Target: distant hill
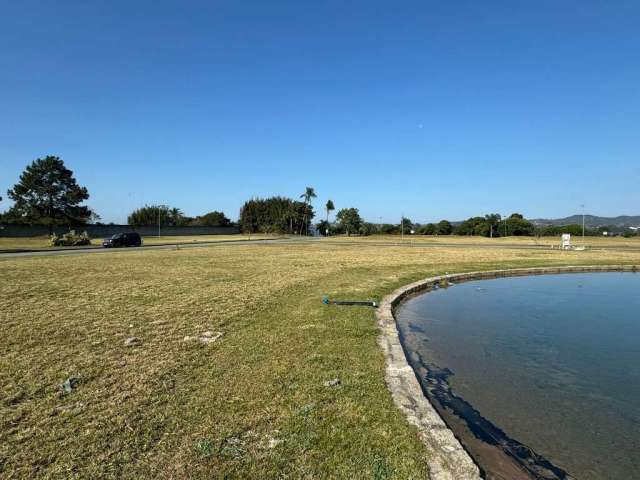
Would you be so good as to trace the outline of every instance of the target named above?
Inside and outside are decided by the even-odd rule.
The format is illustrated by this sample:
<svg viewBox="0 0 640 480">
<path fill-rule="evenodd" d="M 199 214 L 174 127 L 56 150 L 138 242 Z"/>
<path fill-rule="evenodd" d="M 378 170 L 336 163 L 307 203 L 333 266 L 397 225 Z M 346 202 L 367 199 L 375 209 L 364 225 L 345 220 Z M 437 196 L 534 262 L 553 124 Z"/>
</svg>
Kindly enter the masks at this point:
<svg viewBox="0 0 640 480">
<path fill-rule="evenodd" d="M 585 223 L 586 227 L 593 228 L 604 226 L 615 226 L 621 228 L 636 227 L 640 227 L 640 215 L 636 216 L 598 217 L 600 216 L 585 215 Z M 557 219 L 534 219 L 529 220 L 536 225 L 547 225 L 560 226 L 574 224 L 582 224 L 582 215 L 578 214 L 563 218 Z"/>
</svg>

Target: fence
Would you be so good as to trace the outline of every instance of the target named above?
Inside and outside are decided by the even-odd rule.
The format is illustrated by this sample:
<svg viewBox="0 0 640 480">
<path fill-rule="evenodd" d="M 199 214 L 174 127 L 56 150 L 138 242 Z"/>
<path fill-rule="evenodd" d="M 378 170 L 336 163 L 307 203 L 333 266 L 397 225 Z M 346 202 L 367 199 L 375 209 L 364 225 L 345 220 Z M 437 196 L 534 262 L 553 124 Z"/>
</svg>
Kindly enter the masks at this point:
<svg viewBox="0 0 640 480">
<path fill-rule="evenodd" d="M 142 236 L 154 236 L 158 235 L 158 226 L 152 226 L 108 225 L 99 225 L 90 224 L 81 226 L 57 226 L 53 227 L 53 231 L 58 234 L 62 234 L 67 232 L 72 229 L 78 232 L 82 232 L 86 231 L 91 238 L 103 238 L 111 236 L 118 233 L 127 232 L 137 232 Z M 160 232 L 162 236 L 186 236 L 209 235 L 218 235 L 239 234 L 239 227 L 196 227 L 186 226 L 182 227 L 172 226 L 161 226 Z M 49 227 L 42 225 L 2 224 L 0 227 L 0 237 L 27 237 L 49 235 Z"/>
</svg>

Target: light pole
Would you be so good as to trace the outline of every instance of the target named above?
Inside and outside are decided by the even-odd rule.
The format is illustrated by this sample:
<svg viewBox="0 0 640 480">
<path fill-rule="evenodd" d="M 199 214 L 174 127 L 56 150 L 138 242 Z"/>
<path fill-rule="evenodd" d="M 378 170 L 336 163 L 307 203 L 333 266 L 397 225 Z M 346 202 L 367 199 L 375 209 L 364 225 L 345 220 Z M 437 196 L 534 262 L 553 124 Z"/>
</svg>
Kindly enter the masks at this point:
<svg viewBox="0 0 640 480">
<path fill-rule="evenodd" d="M 404 237 L 404 216 L 402 212 L 401 219 L 401 241 L 403 241 Z"/>
<path fill-rule="evenodd" d="M 583 204 L 581 204 L 582 212 L 582 234 L 583 246 L 585 242 L 585 211 L 584 209 L 585 205 Z"/>
<path fill-rule="evenodd" d="M 160 206 L 158 206 L 158 238 L 160 238 L 161 234 L 161 218 L 160 214 L 161 210 Z"/>
</svg>

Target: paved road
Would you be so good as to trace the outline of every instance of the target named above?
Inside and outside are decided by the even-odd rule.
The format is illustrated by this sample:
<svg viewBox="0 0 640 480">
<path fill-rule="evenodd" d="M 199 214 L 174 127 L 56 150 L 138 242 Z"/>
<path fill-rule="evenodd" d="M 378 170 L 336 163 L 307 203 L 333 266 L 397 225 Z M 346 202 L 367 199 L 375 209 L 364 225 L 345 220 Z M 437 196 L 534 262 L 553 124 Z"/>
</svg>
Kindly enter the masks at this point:
<svg viewBox="0 0 640 480">
<path fill-rule="evenodd" d="M 497 244 L 475 243 L 444 243 L 410 242 L 391 242 L 336 240 L 309 237 L 305 238 L 286 238 L 250 240 L 213 241 L 190 243 L 151 245 L 133 248 L 118 248 L 114 249 L 92 248 L 83 248 L 59 250 L 48 250 L 0 253 L 0 258 L 68 255 L 91 254 L 104 254 L 140 251 L 145 250 L 169 250 L 224 246 L 269 245 L 286 245 L 306 243 L 320 243 L 327 246 L 348 246 L 359 247 L 366 246 L 420 248 L 463 248 L 510 249 L 533 250 L 551 250 L 549 245 L 525 245 L 516 243 L 508 244 L 503 243 Z M 630 246 L 607 246 L 589 247 L 590 251 L 599 250 L 640 252 L 640 247 Z"/>
<path fill-rule="evenodd" d="M 257 244 L 289 244 L 312 241 L 312 239 L 278 238 L 276 239 L 236 240 L 228 240 L 187 243 L 166 244 L 154 245 L 145 245 L 140 247 L 122 248 L 99 248 L 95 247 L 87 248 L 73 248 L 54 250 L 22 251 L 0 253 L 0 258 L 28 257 L 37 256 L 50 256 L 69 255 L 92 254 L 106 254 L 128 252 L 135 252 L 151 250 L 170 250 L 220 246 L 252 245 Z"/>
</svg>

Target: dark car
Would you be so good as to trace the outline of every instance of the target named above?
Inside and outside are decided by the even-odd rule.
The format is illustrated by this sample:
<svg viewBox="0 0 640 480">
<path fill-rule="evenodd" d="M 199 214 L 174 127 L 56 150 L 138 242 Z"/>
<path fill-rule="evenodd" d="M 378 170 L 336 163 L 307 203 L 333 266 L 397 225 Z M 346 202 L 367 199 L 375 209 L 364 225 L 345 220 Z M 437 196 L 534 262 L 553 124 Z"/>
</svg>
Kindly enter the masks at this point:
<svg viewBox="0 0 640 480">
<path fill-rule="evenodd" d="M 122 233 L 116 234 L 109 238 L 103 240 L 102 246 L 106 248 L 140 246 L 142 245 L 142 240 L 139 234 L 135 232 L 128 233 Z"/>
</svg>

